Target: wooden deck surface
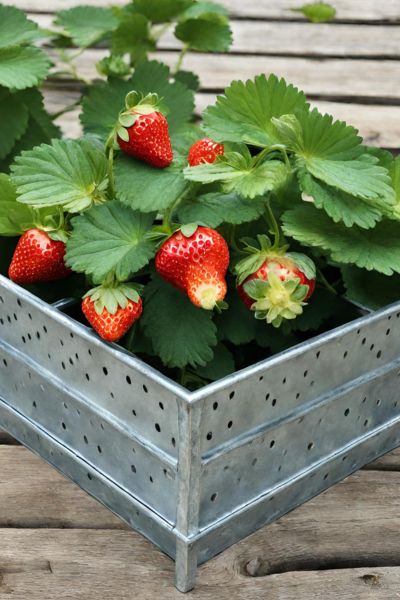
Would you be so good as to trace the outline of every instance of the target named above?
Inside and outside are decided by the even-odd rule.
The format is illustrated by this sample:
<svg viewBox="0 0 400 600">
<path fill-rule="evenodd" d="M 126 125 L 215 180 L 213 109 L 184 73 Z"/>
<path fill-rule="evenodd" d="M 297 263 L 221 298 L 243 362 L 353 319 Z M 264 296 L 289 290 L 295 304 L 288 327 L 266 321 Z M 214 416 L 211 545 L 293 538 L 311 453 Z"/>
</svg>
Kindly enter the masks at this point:
<svg viewBox="0 0 400 600">
<path fill-rule="evenodd" d="M 249 537 L 200 568 L 197 589 L 190 595 L 203 600 L 396 600 L 400 598 L 400 450 L 381 459 L 285 517 Z M 220 0 L 232 13 L 235 40 L 232 55 L 223 57 L 195 54 L 187 57 L 185 67 L 195 69 L 201 76 L 202 90 L 197 99 L 198 110 L 202 110 L 231 79 L 250 77 L 260 72 L 273 72 L 286 77 L 303 88 L 318 107 L 356 125 L 369 142 L 396 150 L 400 145 L 400 0 L 332 0 L 338 11 L 336 23 L 323 25 L 310 25 L 288 9 L 303 2 L 287 0 Z M 0 600 L 131 600 L 169 600 L 183 598 L 173 587 L 173 564 L 150 543 L 131 531 L 109 512 L 8 436 L 0 432 Z M 49 12 L 82 3 L 76 0 L 11 0 L 11 4 L 28 11 L 44 27 L 52 21 Z M 56 111 L 77 98 L 78 90 L 69 82 L 48 84 L 45 94 L 49 109 Z M 79 67 L 86 76 L 94 75 L 94 64 L 102 55 L 102 50 L 89 50 L 82 55 Z M 68 137 L 80 135 L 77 111 L 61 117 L 60 123 Z M 178 48 L 173 38 L 166 36 L 160 53 L 163 61 L 174 63 Z M 85 0 L 84 4 L 101 4 L 101 0 Z"/>
</svg>

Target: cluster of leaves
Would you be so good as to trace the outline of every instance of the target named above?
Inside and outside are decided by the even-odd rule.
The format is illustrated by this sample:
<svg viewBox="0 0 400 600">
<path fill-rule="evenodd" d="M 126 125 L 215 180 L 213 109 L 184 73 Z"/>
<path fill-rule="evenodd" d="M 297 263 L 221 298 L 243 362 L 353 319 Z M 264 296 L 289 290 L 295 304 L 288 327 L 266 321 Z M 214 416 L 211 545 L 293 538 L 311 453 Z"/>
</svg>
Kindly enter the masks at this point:
<svg viewBox="0 0 400 600">
<path fill-rule="evenodd" d="M 0 170 L 5 171 L 15 155 L 26 149 L 59 136 L 59 131 L 44 108 L 43 103 L 43 97 L 37 86 L 46 78 L 51 63 L 45 52 L 32 44 L 41 36 L 38 26 L 26 17 L 24 13 L 11 6 L 0 5 L 0 113 L 2 118 L 0 142 Z"/>
<path fill-rule="evenodd" d="M 327 326 L 349 316 L 337 296 L 322 287 L 326 277 L 322 275 L 315 296 L 301 316 L 277 332 L 256 320 L 238 299 L 232 274 L 229 278 L 228 310 L 218 315 L 197 308 L 180 292 L 156 276 L 153 260 L 163 234 L 160 218 L 169 225 L 195 223 L 220 229 L 230 245 L 232 265 L 243 256 L 240 239 L 274 231 L 271 223 L 263 220 L 268 203 L 280 225 L 280 234 L 295 251 L 307 252 L 325 275 L 342 273 L 349 296 L 358 303 L 376 306 L 390 299 L 395 287 L 389 275 L 400 272 L 400 218 L 399 205 L 400 160 L 381 150 L 366 148 L 354 128 L 310 108 L 303 93 L 276 76 L 259 76 L 253 81 L 235 82 L 205 112 L 202 127 L 206 134 L 225 145 L 225 153 L 215 163 L 187 167 L 189 145 L 204 134 L 190 122 L 193 106 L 193 91 L 172 77 L 168 67 L 153 61 L 140 63 L 131 79 L 94 84 L 83 102 L 82 122 L 86 135 L 81 141 L 61 140 L 21 153 L 12 166 L 12 181 L 18 192 L 18 208 L 39 211 L 61 210 L 71 222 L 67 258 L 74 271 L 85 274 L 92 286 L 112 277 L 122 282 L 134 280 L 144 285 L 144 315 L 124 342 L 131 351 L 144 354 L 154 364 L 174 369 L 185 369 L 184 383 L 195 386 L 221 376 L 254 359 L 302 340 L 303 332 L 315 331 L 325 322 Z M 142 93 L 159 92 L 168 111 L 175 157 L 168 169 L 157 169 L 119 153 L 110 172 L 103 145 L 116 121 L 126 93 L 133 88 Z M 374 296 L 368 293 L 369 270 L 380 285 Z"/>
<path fill-rule="evenodd" d="M 366 147 L 354 128 L 310 108 L 304 93 L 275 76 L 260 76 L 249 82 L 234 81 L 205 113 L 201 127 L 193 124 L 195 74 L 181 71 L 180 62 L 174 70 L 148 57 L 160 36 L 172 26 L 176 37 L 183 42 L 182 57 L 188 49 L 218 51 L 227 49 L 232 39 L 224 9 L 212 3 L 187 0 L 135 0 L 125 7 L 116 9 L 77 7 L 57 14 L 58 34 L 49 33 L 58 47 L 108 45 L 112 53 L 98 68 L 109 79 L 92 83 L 83 96 L 81 120 L 85 136 L 78 140 L 61 140 L 42 104 L 42 98 L 35 86 L 45 77 L 50 64 L 42 50 L 30 45 L 39 33 L 36 27 L 15 9 L 0 7 L 0 29 L 14 27 L 13 45 L 0 48 L 0 103 L 4 103 L 10 135 L 2 136 L 4 168 L 0 178 L 0 235 L 12 239 L 34 225 L 61 231 L 67 242 L 67 261 L 76 273 L 84 275 L 77 289 L 73 280 L 63 282 L 62 297 L 82 293 L 110 278 L 143 285 L 144 314 L 122 344 L 191 387 L 199 386 L 303 340 L 307 336 L 351 318 L 357 313 L 343 297 L 374 309 L 398 298 L 397 285 L 400 279 L 400 159 L 377 148 Z M 260 234 L 276 236 L 294 252 L 306 253 L 318 266 L 318 286 L 310 302 L 299 317 L 275 329 L 255 319 L 238 298 L 233 267 L 243 257 L 246 244 Z M 165 282 L 155 272 L 154 257 L 164 237 L 176 227 L 194 224 L 217 228 L 229 244 L 232 261 L 228 281 L 227 309 L 219 314 L 195 308 L 184 294 Z M 172 165 L 159 170 L 119 153 L 111 162 L 104 149 L 129 91 L 159 94 L 168 120 L 174 152 Z M 206 134 L 224 145 L 225 151 L 213 164 L 188 167 L 187 154 L 192 143 Z M 18 52 L 33 58 L 28 75 L 20 68 L 7 69 L 7 55 L 18 65 Z M 0 39 L 8 44 L 5 32 Z M 5 173 L 10 163 L 11 176 Z M 5 255 L 10 253 L 4 241 Z"/>
<path fill-rule="evenodd" d="M 135 67 L 149 57 L 149 53 L 154 52 L 161 39 L 168 49 L 181 49 L 181 55 L 175 74 L 177 78 L 196 90 L 198 86 L 198 78 L 193 74 L 180 69 L 182 57 L 189 50 L 211 52 L 223 52 L 228 50 L 233 40 L 226 11 L 220 4 L 191 0 L 133 0 L 128 4 L 122 7 L 104 8 L 92 6 L 77 6 L 57 13 L 56 24 L 59 28 L 52 42 L 61 49 L 73 45 L 86 49 L 100 44 L 109 48 L 109 54 L 98 63 L 97 68 L 99 74 L 116 78 L 125 78 L 131 76 Z M 63 53 L 64 60 L 68 63 L 68 55 Z"/>
</svg>

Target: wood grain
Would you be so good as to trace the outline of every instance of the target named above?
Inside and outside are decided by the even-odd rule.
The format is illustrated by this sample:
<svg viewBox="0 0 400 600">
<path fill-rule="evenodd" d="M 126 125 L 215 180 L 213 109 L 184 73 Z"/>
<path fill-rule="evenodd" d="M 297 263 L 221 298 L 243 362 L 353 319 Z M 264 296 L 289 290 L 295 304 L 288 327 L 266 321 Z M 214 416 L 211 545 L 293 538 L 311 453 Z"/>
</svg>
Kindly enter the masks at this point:
<svg viewBox="0 0 400 600">
<path fill-rule="evenodd" d="M 323 57 L 400 57 L 400 27 L 376 25 L 361 25 L 357 26 L 346 24 L 333 25 L 329 24 L 321 24 L 317 27 L 312 23 L 254 21 L 241 20 L 232 22 L 233 42 L 231 51 L 235 53 L 248 54 L 277 55 Z M 158 46 L 161 50 L 173 50 L 180 49 L 182 45 L 173 34 L 173 26 L 160 40 Z M 48 28 L 52 26 L 53 16 L 49 14 L 40 14 L 30 13 L 29 16 L 43 28 Z"/>
<path fill-rule="evenodd" d="M 2 566 L 0 580 L 0 600 L 54 600 L 91 600 L 106 599 L 131 600 L 135 593 L 143 600 L 182 600 L 182 595 L 173 588 L 173 563 L 139 536 L 126 532 L 80 531 L 1 530 L 0 558 Z M 298 600 L 311 598 L 316 600 L 397 600 L 400 581 L 400 567 L 371 567 L 340 570 L 336 569 L 303 571 L 276 574 L 263 577 L 249 577 L 242 573 L 239 564 L 225 563 L 221 556 L 200 568 L 197 587 L 188 597 L 206 600 L 244 600 L 259 600 L 264 597 L 270 600 Z"/>
<path fill-rule="evenodd" d="M 97 502 L 28 450 L 21 446 L 0 446 L 0 527 L 31 527 L 66 528 L 74 527 L 87 528 L 126 528 L 124 524 L 108 510 L 104 508 Z"/>
<path fill-rule="evenodd" d="M 192 596 L 200 598 L 258 599 L 268 593 L 268 600 L 300 600 L 308 598 L 329 600 L 362 599 L 395 600 L 400 582 L 400 548 L 398 542 L 400 531 L 399 500 L 400 474 L 365 471 L 354 475 L 275 523 L 240 542 L 200 568 L 198 585 Z M 172 588 L 173 563 L 137 533 L 118 530 L 82 530 L 76 517 L 77 529 L 0 529 L 0 600 L 11 597 L 27 600 L 50 598 L 89 600 L 101 598 L 131 598 L 135 588 L 144 600 L 177 600 L 182 597 Z M 77 506 L 71 494 L 62 502 L 66 489 L 54 480 L 51 493 L 47 492 L 49 502 L 54 494 L 60 494 L 58 510 L 63 511 L 68 503 Z M 51 504 L 44 506 L 34 502 L 28 514 L 41 518 L 41 527 L 45 527 L 52 511 Z M 13 511 L 25 504 L 23 487 L 12 499 Z M 25 496 L 34 476 L 25 472 Z M 82 494 L 79 505 L 91 504 L 91 500 Z M 2 496 L 0 506 L 11 500 Z"/>
<path fill-rule="evenodd" d="M 400 6 L 398 0 L 335 0 L 334 4 L 337 10 L 336 21 L 349 21 L 366 22 L 377 21 L 400 22 Z M 243 0 L 219 0 L 233 16 L 248 17 L 259 19 L 299 20 L 303 17 L 298 13 L 293 13 L 290 9 L 300 6 L 305 3 L 298 0 L 260 0 L 249 2 L 243 2 Z M 43 0 L 13 0 L 13 5 L 27 11 L 49 12 L 49 4 Z M 59 10 L 66 9 L 81 4 L 81 0 L 54 0 L 51 4 L 51 10 L 55 12 Z M 126 0 L 85 0 L 85 4 L 96 6 L 121 5 L 126 4 Z"/>
<path fill-rule="evenodd" d="M 195 71 L 199 75 L 203 90 L 219 90 L 229 85 L 232 80 L 237 79 L 245 80 L 261 73 L 273 73 L 285 78 L 305 91 L 309 95 L 320 98 L 335 98 L 350 99 L 364 98 L 371 102 L 375 100 L 400 103 L 400 89 L 397 83 L 400 78 L 400 61 L 362 59 L 358 60 L 346 59 L 316 59 L 231 55 L 196 54 L 190 52 L 185 59 L 184 68 Z M 78 71 L 88 78 L 98 77 L 95 67 L 96 62 L 107 54 L 106 50 L 92 49 L 84 52 L 77 60 Z M 158 52 L 154 57 L 174 67 L 179 54 L 172 52 Z M 62 67 L 56 55 L 52 54 L 57 70 Z M 360 73 L 368 75 L 360 78 Z"/>
</svg>

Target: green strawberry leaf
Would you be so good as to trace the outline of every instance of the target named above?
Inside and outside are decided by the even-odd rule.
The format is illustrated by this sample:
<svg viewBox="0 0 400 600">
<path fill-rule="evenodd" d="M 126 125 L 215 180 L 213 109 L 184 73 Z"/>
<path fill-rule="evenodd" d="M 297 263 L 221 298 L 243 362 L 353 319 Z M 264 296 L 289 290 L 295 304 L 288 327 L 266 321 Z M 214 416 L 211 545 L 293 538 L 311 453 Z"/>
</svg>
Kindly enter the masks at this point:
<svg viewBox="0 0 400 600">
<path fill-rule="evenodd" d="M 25 151 L 17 157 L 11 168 L 13 181 L 17 188 L 18 196 L 18 201 L 36 207 L 60 206 L 71 212 L 79 212 L 89 207 L 93 204 L 105 201 L 108 182 L 107 175 L 107 162 L 104 154 L 100 148 L 87 139 L 80 140 L 54 140 L 51 145 L 43 144 L 29 151 Z"/>
<path fill-rule="evenodd" d="M 228 51 L 232 43 L 232 33 L 229 24 L 228 18 L 224 15 L 214 12 L 205 12 L 196 17 L 189 17 L 185 16 L 177 25 L 175 29 L 175 36 L 179 39 L 191 49 L 206 52 L 224 52 Z"/>
<path fill-rule="evenodd" d="M 235 371 L 235 364 L 233 355 L 223 344 L 219 343 L 214 350 L 213 359 L 204 366 L 196 368 L 196 374 L 205 380 L 216 381 L 231 374 Z"/>
<path fill-rule="evenodd" d="M 214 13 L 226 16 L 228 16 L 228 11 L 224 5 L 218 4 L 214 2 L 202 1 L 197 1 L 193 3 L 185 10 L 184 17 L 189 18 L 194 18 L 210 13 Z"/>
<path fill-rule="evenodd" d="M 327 3 L 323 2 L 316 2 L 310 3 L 297 8 L 290 8 L 294 12 L 299 12 L 303 14 L 307 19 L 313 23 L 320 23 L 332 21 L 336 15 L 336 11 L 335 7 Z"/>
<path fill-rule="evenodd" d="M 216 316 L 215 320 L 220 338 L 228 341 L 235 345 L 240 345 L 252 342 L 255 338 L 256 332 L 258 325 L 253 313 L 247 308 L 239 297 L 235 285 L 229 289 L 226 299 L 229 308 Z"/>
<path fill-rule="evenodd" d="M 188 182 L 184 179 L 182 171 L 183 165 L 186 164 L 186 160 L 176 155 L 171 165 L 163 169 L 158 169 L 121 153 L 114 162 L 115 189 L 118 199 L 125 205 L 133 209 L 145 212 L 151 212 L 168 208 L 188 189 Z"/>
<path fill-rule="evenodd" d="M 166 366 L 183 368 L 187 365 L 196 366 L 203 366 L 213 359 L 213 348 L 217 343 L 216 327 L 212 320 L 212 313 L 196 307 L 190 302 L 186 295 L 161 279 L 157 277 L 145 288 L 144 298 L 145 310 L 141 320 L 145 333 L 150 339 L 156 352 Z"/>
<path fill-rule="evenodd" d="M 45 109 L 43 103 L 43 97 L 40 91 L 34 87 L 15 93 L 16 107 L 20 101 L 28 111 L 28 121 L 26 129 L 23 135 L 13 146 L 12 153 L 8 155 L 4 161 L 0 161 L 0 170 L 8 171 L 10 165 L 13 161 L 14 157 L 20 154 L 23 150 L 28 150 L 42 143 L 48 143 L 55 138 L 60 137 L 60 130 L 53 122 L 50 116 Z"/>
<path fill-rule="evenodd" d="M 27 108 L 19 99 L 17 95 L 12 93 L 6 88 L 0 88 L 0 112 L 2 120 L 0 142 L 0 159 L 5 158 L 9 153 L 17 141 L 25 132 L 28 125 L 28 120 L 29 114 Z"/>
<path fill-rule="evenodd" d="M 85 132 L 96 134 L 105 140 L 117 122 L 119 113 L 125 104 L 125 97 L 130 91 L 135 90 L 143 94 L 156 93 L 163 99 L 163 103 L 168 109 L 168 120 L 170 132 L 173 133 L 180 129 L 191 117 L 194 109 L 194 93 L 179 81 L 170 82 L 170 72 L 168 67 L 156 61 L 140 63 L 136 68 L 133 77 L 126 81 L 114 79 L 108 82 L 95 83 L 89 90 L 83 101 L 83 111 L 80 118 Z"/>
<path fill-rule="evenodd" d="M 10 88 L 17 89 L 23 89 L 38 85 L 47 75 L 50 65 L 50 61 L 46 54 L 39 48 L 18 46 L 10 46 L 5 48 L 0 48 L 0 85 Z"/>
<path fill-rule="evenodd" d="M 88 47 L 98 42 L 118 26 L 118 21 L 112 9 L 93 6 L 77 6 L 70 9 L 59 11 L 56 16 L 56 24 L 62 27 L 64 31 L 72 40 L 75 45 L 83 47 Z"/>
<path fill-rule="evenodd" d="M 180 70 L 174 76 L 175 81 L 179 81 L 188 88 L 196 93 L 200 88 L 200 81 L 198 75 L 190 71 Z"/>
<path fill-rule="evenodd" d="M 103 205 L 93 207 L 82 215 L 75 217 L 72 221 L 73 231 L 67 245 L 66 261 L 74 271 L 81 272 L 93 277 L 96 282 L 101 282 L 108 274 L 114 274 L 119 281 L 124 281 L 147 264 L 155 254 L 156 244 L 150 237 L 146 236 L 152 225 L 154 218 L 154 214 L 144 215 L 121 205 L 118 201 L 111 201 Z"/>
<path fill-rule="evenodd" d="M 30 227 L 34 221 L 34 215 L 31 208 L 18 203 L 16 199 L 16 191 L 9 177 L 4 174 L 0 174 L 0 236 L 15 236 L 19 235 L 23 232 L 25 223 Z"/>
<path fill-rule="evenodd" d="M 388 168 L 391 180 L 391 184 L 394 191 L 395 197 L 395 204 L 391 207 L 390 207 L 389 211 L 385 211 L 385 214 L 391 218 L 395 219 L 400 220 L 400 155 L 393 160 L 393 158 Z"/>
<path fill-rule="evenodd" d="M 141 59 L 145 59 L 148 51 L 155 50 L 155 45 L 150 36 L 150 24 L 146 17 L 140 14 L 132 14 L 123 18 L 118 26 L 112 33 L 112 52 L 118 55 L 130 54 L 133 60 Z"/>
<path fill-rule="evenodd" d="M 189 180 L 205 184 L 209 183 L 220 182 L 225 193 L 234 192 L 246 198 L 252 199 L 267 192 L 278 188 L 286 181 L 288 174 L 287 168 L 283 162 L 276 160 L 267 160 L 257 163 L 257 158 L 253 158 L 245 145 L 238 145 L 235 150 L 231 152 L 227 151 L 212 164 L 205 163 L 194 167 L 185 167 L 184 176 Z"/>
<path fill-rule="evenodd" d="M 152 23 L 161 23 L 172 20 L 188 8 L 193 2 L 193 0 L 162 0 L 162 2 L 159 0 L 134 0 L 133 5 L 133 10 L 147 17 Z"/>
<path fill-rule="evenodd" d="M 329 186 L 315 179 L 308 172 L 299 172 L 299 178 L 300 186 L 303 192 L 303 199 L 312 200 L 317 208 L 325 210 L 328 215 L 332 218 L 335 223 L 343 222 L 346 227 L 351 227 L 355 225 L 365 229 L 373 228 L 383 217 L 382 212 L 375 206 L 370 205 L 356 197 Z"/>
<path fill-rule="evenodd" d="M 354 265 L 369 270 L 375 270 L 386 275 L 394 273 L 400 273 L 400 224 L 393 221 L 382 221 L 374 229 L 368 230 L 360 229 L 354 226 L 350 229 L 340 223 L 335 224 L 329 217 L 309 204 L 285 212 L 282 216 L 283 230 L 286 235 L 295 239 L 304 245 L 325 250 L 335 262 Z"/>
<path fill-rule="evenodd" d="M 29 114 L 29 119 L 27 131 L 27 135 L 31 127 L 35 129 L 35 141 L 30 147 L 45 142 L 49 143 L 52 139 L 60 137 L 61 133 L 59 127 L 55 125 L 51 117 L 44 107 L 44 99 L 42 94 L 37 88 L 31 88 L 18 92 L 18 98 L 24 103 L 28 110 Z M 29 149 L 25 145 L 20 151 L 23 149 Z"/>
<path fill-rule="evenodd" d="M 342 269 L 342 275 L 347 292 L 347 296 L 350 300 L 368 308 L 375 310 L 400 300 L 400 275 L 394 275 L 389 276 L 374 272 L 370 272 L 353 266 L 344 266 Z"/>
<path fill-rule="evenodd" d="M 208 107 L 204 115 L 204 128 L 209 136 L 219 142 L 243 142 L 257 146 L 264 147 L 276 142 L 276 131 L 271 118 L 307 109 L 308 106 L 305 95 L 292 85 L 288 85 L 283 79 L 279 79 L 274 75 L 270 75 L 268 79 L 263 74 L 248 82 L 234 81 L 225 91 L 224 95 L 218 97 L 215 105 Z"/>
<path fill-rule="evenodd" d="M 40 35 L 40 34 L 37 24 L 30 20 L 25 16 L 24 12 L 12 6 L 0 5 L 0 47 L 14 46 L 20 44 L 25 44 L 37 39 Z"/>
<path fill-rule="evenodd" d="M 296 119 L 281 119 L 274 122 L 280 142 L 285 144 L 302 159 L 297 162 L 316 178 L 331 186 L 343 191 L 348 194 L 370 201 L 375 200 L 393 203 L 394 196 L 387 170 L 379 165 L 379 159 L 365 152 L 356 130 L 341 121 L 334 121 L 331 115 L 321 115 L 315 108 L 313 111 L 300 113 Z"/>
<path fill-rule="evenodd" d="M 179 217 L 180 222 L 194 222 L 215 228 L 224 223 L 239 224 L 256 220 L 265 210 L 265 200 L 256 198 L 252 200 L 243 198 L 234 193 L 227 194 L 219 193 L 209 193 L 204 195 L 195 197 L 189 197 L 180 204 L 177 212 Z"/>
</svg>

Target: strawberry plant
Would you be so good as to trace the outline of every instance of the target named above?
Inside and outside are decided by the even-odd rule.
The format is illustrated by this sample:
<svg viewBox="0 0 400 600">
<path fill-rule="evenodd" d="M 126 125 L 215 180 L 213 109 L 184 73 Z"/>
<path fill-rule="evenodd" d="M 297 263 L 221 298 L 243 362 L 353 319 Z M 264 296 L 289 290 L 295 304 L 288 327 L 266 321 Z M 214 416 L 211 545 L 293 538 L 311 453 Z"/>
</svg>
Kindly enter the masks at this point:
<svg viewBox="0 0 400 600">
<path fill-rule="evenodd" d="M 366 146 L 355 128 L 311 108 L 303 92 L 273 74 L 245 82 L 234 81 L 204 114 L 200 125 L 193 120 L 194 92 L 198 84 L 196 76 L 181 69 L 186 51 L 224 51 L 232 41 L 226 15 L 219 5 L 188 0 L 148 1 L 135 0 L 122 9 L 79 7 L 58 13 L 58 30 L 45 32 L 59 54 L 59 74 L 82 79 L 69 46 L 76 43 L 82 50 L 102 42 L 111 52 L 97 67 L 106 80 L 85 83 L 80 120 L 85 134 L 79 140 L 57 139 L 59 132 L 43 108 L 40 93 L 34 86 L 45 78 L 49 65 L 44 51 L 30 44 L 40 33 L 17 9 L 0 8 L 20 34 L 9 41 L 15 55 L 29 56 L 33 66 L 27 71 L 6 69 L 10 46 L 0 51 L 0 101 L 11 114 L 0 147 L 3 172 L 0 176 L 0 234 L 2 238 L 4 268 L 16 283 L 31 285 L 36 294 L 77 298 L 72 316 L 90 324 L 106 341 L 115 341 L 189 387 L 196 388 L 359 315 L 359 305 L 374 309 L 397 299 L 400 268 L 400 160 L 386 151 Z M 174 70 L 148 57 L 165 30 L 171 27 L 184 47 Z"/>
</svg>

